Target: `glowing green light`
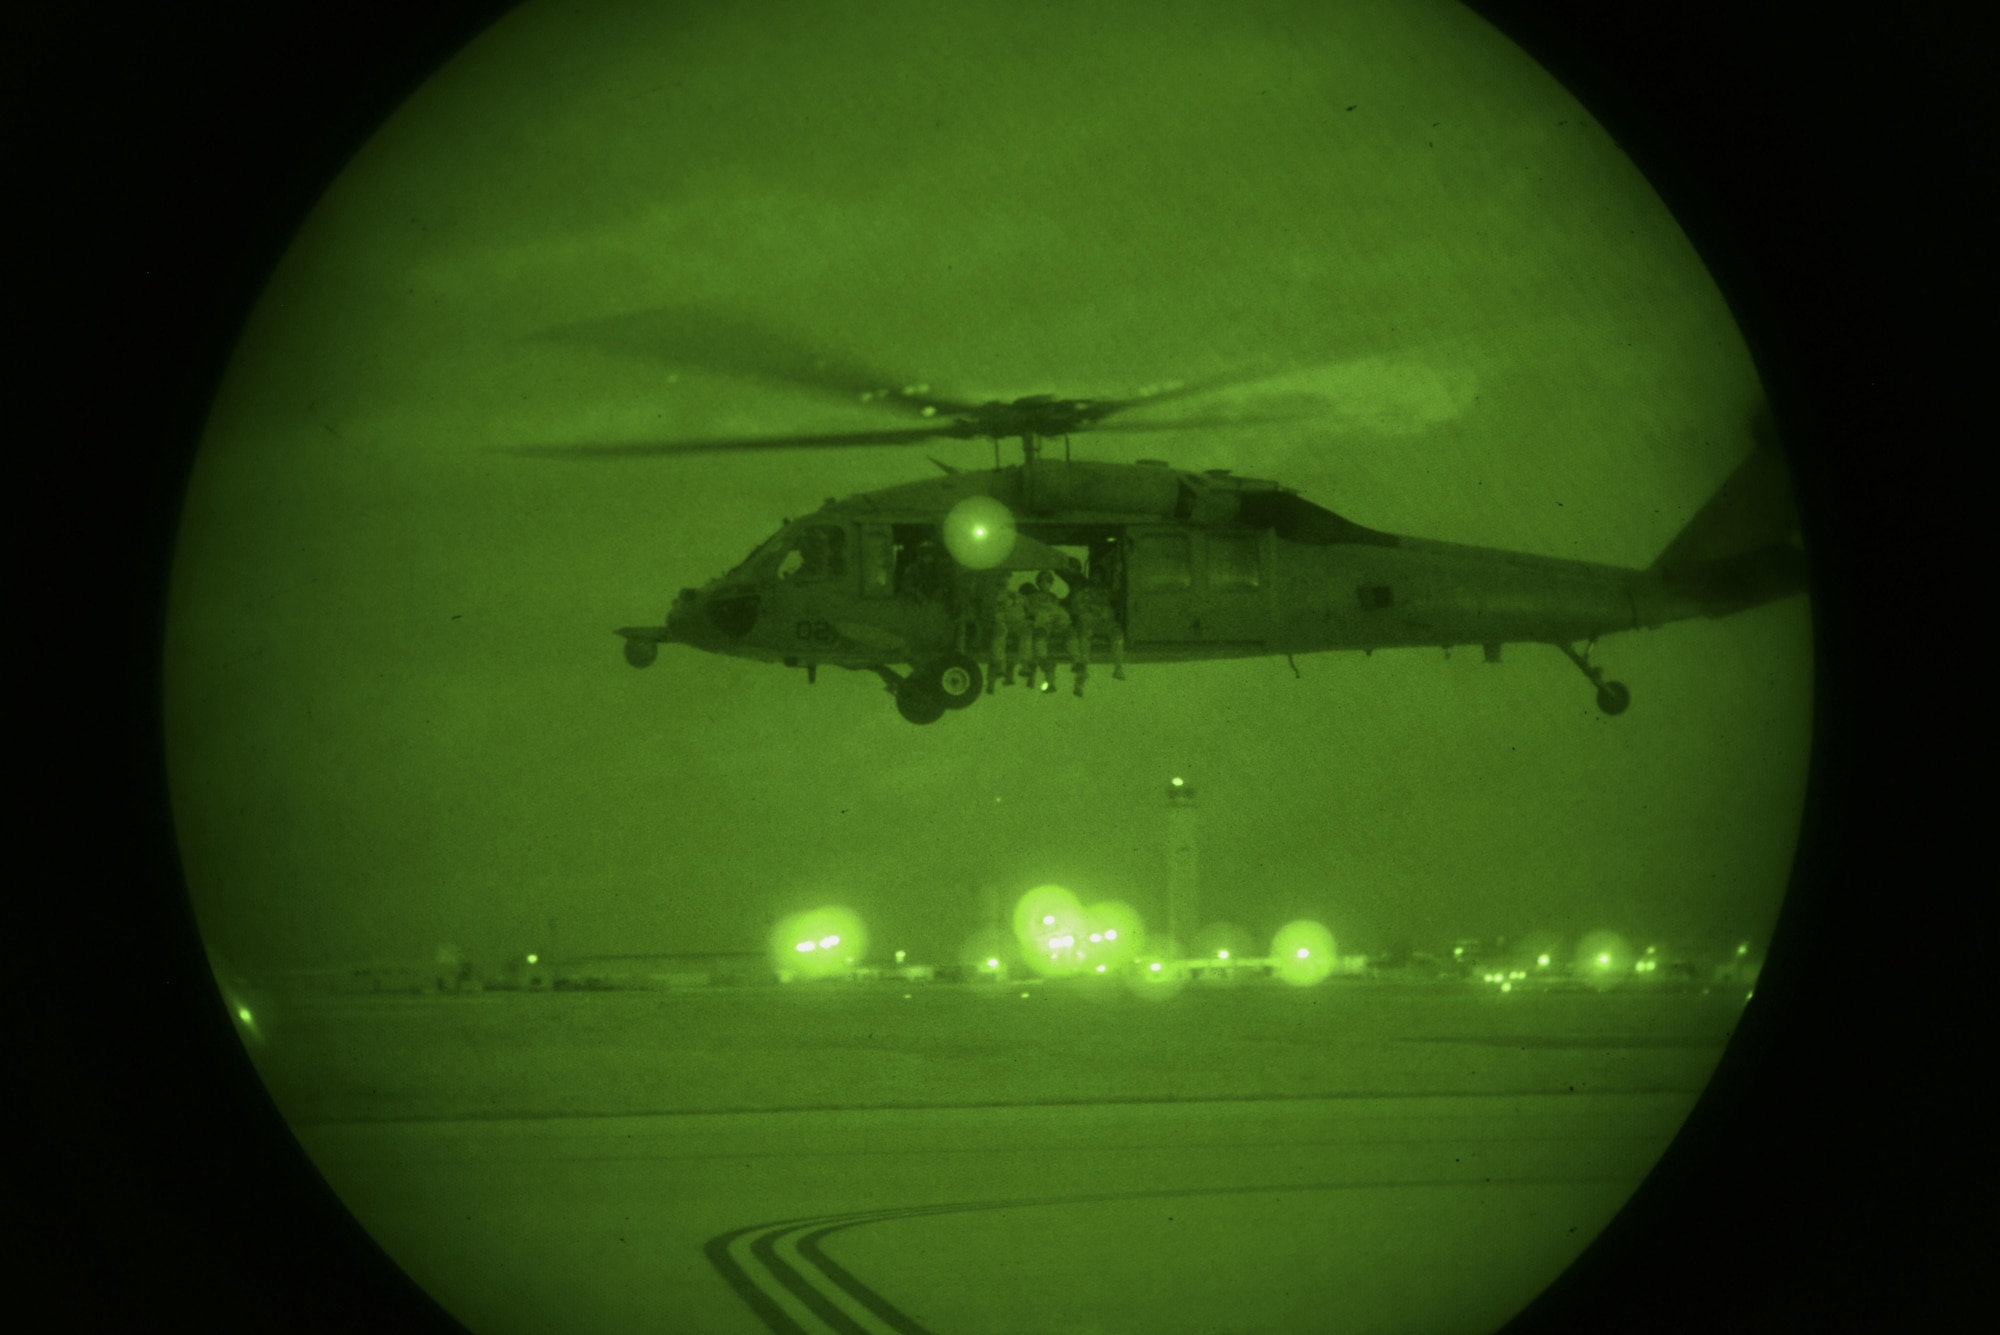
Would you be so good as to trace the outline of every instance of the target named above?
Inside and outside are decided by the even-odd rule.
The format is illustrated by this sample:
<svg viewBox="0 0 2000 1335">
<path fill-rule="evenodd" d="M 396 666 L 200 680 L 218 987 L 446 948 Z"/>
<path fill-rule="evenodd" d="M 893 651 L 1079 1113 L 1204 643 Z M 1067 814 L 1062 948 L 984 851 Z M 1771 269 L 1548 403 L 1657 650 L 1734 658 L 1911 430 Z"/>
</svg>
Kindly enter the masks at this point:
<svg viewBox="0 0 2000 1335">
<path fill-rule="evenodd" d="M 1091 933 L 1088 939 L 1093 943 L 1101 943 L 1105 938 L 1102 933 Z"/>
<path fill-rule="evenodd" d="M 1737 947 L 1735 952 L 1739 957 L 1747 954 L 1748 948 L 1748 943 L 1740 943 Z"/>
<path fill-rule="evenodd" d="M 790 916 L 779 922 L 767 940 L 774 968 L 787 975 L 810 979 L 836 975 L 867 953 L 866 931 L 857 915 L 839 906 L 827 906 Z"/>
<path fill-rule="evenodd" d="M 1174 777 L 1171 782 L 1173 787 L 1181 787 L 1184 783 L 1183 779 L 1179 777 Z"/>
<path fill-rule="evenodd" d="M 1162 967 L 1161 963 L 1155 962 L 1150 965 L 1150 971 L 1156 973 L 1161 971 Z"/>
<path fill-rule="evenodd" d="M 1102 965 L 1097 965 L 1095 968 L 1095 972 L 1101 974 L 1106 972 L 1106 966 Z"/>
<path fill-rule="evenodd" d="M 538 954 L 531 953 L 526 956 L 526 962 L 532 965 L 538 963 Z"/>
<path fill-rule="evenodd" d="M 1001 564 L 1014 548 L 1017 536 L 1014 521 L 1006 506 L 991 496 L 973 496 L 959 501 L 948 511 L 943 524 L 943 535 L 948 552 L 964 567 L 975 570 L 989 570 Z"/>
<path fill-rule="evenodd" d="M 1611 956 L 1607 953 L 1600 953 L 1597 958 L 1597 962 L 1602 965 L 1609 965 L 1611 961 Z"/>
<path fill-rule="evenodd" d="M 1504 992 L 1511 992 L 1512 986 L 1511 982 L 1502 983 L 1501 990 Z"/>
<path fill-rule="evenodd" d="M 1103 938 L 1107 941 L 1116 941 L 1118 938 L 1118 933 L 1116 929 L 1107 929 L 1103 934 Z"/>
<path fill-rule="evenodd" d="M 989 958 L 986 962 L 986 967 L 996 969 L 1000 966 L 997 958 Z"/>
<path fill-rule="evenodd" d="M 242 1022 L 247 1024 L 251 1022 L 252 1018 L 252 1013 L 246 1006 L 238 1006 L 236 1010 L 236 1017 Z"/>
<path fill-rule="evenodd" d="M 1338 960 L 1334 938 L 1325 925 L 1309 920 L 1297 920 L 1280 928 L 1273 938 L 1270 953 L 1275 966 L 1274 972 L 1282 981 L 1295 986 L 1310 986 L 1320 983 L 1332 973 Z"/>
<path fill-rule="evenodd" d="M 1217 959 L 1226 960 L 1229 958 L 1229 952 L 1225 949 L 1217 951 Z"/>
<path fill-rule="evenodd" d="M 1550 963 L 1550 956 L 1547 954 L 1543 954 L 1538 957 L 1537 961 L 1538 967 L 1547 967 Z"/>
<path fill-rule="evenodd" d="M 1053 925 L 1055 921 L 1054 915 L 1044 915 L 1041 920 L 1043 925 Z"/>
</svg>

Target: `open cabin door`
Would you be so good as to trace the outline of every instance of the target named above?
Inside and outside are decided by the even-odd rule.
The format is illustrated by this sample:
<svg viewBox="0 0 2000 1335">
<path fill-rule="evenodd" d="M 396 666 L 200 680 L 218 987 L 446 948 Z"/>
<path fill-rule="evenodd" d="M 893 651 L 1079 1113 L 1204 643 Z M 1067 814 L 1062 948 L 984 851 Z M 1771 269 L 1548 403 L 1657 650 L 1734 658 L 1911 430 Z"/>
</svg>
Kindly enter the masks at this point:
<svg viewBox="0 0 2000 1335">
<path fill-rule="evenodd" d="M 1268 530 L 1208 530 L 1160 526 L 1134 526 L 1128 531 L 1127 582 L 1127 639 L 1134 646 L 1260 646 L 1269 639 L 1272 623 L 1270 596 L 1270 534 Z"/>
</svg>

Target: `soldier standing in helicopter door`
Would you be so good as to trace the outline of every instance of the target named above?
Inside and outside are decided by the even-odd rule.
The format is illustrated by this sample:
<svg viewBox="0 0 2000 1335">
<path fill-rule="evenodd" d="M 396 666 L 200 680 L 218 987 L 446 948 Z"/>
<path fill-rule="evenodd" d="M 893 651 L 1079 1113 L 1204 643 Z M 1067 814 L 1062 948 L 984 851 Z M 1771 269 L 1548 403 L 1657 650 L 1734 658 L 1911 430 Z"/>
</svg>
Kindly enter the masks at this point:
<svg viewBox="0 0 2000 1335">
<path fill-rule="evenodd" d="M 1019 591 L 1008 585 L 1006 573 L 1002 572 L 995 594 L 988 649 L 987 693 L 993 693 L 996 683 L 1013 684 L 1016 658 L 1013 648 L 1018 644 L 1018 657 L 1032 679 L 1033 667 L 1032 629 L 1022 592 L 1033 587 L 1024 584 Z"/>
<path fill-rule="evenodd" d="M 1053 591 L 1054 573 L 1044 569 L 1033 584 L 1021 586 L 1032 629 L 1033 653 L 1028 684 L 1035 687 L 1039 676 L 1041 690 L 1053 691 L 1055 683 L 1055 655 L 1067 647 L 1071 626 L 1071 618 Z"/>
<path fill-rule="evenodd" d="M 1124 680 L 1124 635 L 1116 617 L 1110 590 L 1111 574 L 1107 568 L 1094 568 L 1091 579 L 1075 589 L 1069 601 L 1074 627 L 1073 653 L 1074 695 L 1083 696 L 1095 637 L 1102 633 L 1108 640 L 1114 666 L 1113 679 Z"/>
</svg>

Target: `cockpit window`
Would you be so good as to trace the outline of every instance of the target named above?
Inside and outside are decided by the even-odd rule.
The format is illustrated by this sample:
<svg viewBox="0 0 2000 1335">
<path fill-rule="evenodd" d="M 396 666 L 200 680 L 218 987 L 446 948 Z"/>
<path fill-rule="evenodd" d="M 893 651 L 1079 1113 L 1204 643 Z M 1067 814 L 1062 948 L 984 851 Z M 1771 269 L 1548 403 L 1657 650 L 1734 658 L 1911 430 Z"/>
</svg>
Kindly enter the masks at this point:
<svg viewBox="0 0 2000 1335">
<path fill-rule="evenodd" d="M 777 572 L 781 580 L 804 582 L 822 581 L 843 577 L 847 570 L 847 532 L 843 526 L 827 524 L 811 524 L 793 531 Z"/>
<path fill-rule="evenodd" d="M 729 572 L 730 575 L 752 572 L 757 568 L 777 562 L 787 546 L 792 533 L 790 529 L 781 529 L 762 542 Z"/>
</svg>

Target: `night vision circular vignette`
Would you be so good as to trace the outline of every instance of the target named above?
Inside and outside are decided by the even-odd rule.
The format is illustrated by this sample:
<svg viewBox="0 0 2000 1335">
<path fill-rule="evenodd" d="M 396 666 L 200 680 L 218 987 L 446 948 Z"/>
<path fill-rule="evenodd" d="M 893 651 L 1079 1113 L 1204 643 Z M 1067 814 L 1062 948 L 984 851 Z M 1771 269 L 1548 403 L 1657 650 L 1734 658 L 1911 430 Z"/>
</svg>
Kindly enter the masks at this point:
<svg viewBox="0 0 2000 1335">
<path fill-rule="evenodd" d="M 472 42 L 392 116 L 329 187 L 267 285 L 216 400 L 185 501 L 165 648 L 169 767 L 187 885 L 232 1022 L 312 1163 L 393 1260 L 471 1331 L 1134 1331 L 1496 1331 L 1564 1271 L 1632 1196 L 1699 1099 L 1754 989 L 1796 846 L 1810 742 L 1812 644 L 1795 515 L 1751 356 L 1694 248 L 1602 126 L 1513 43 L 1455 4 L 524 5 Z"/>
</svg>

